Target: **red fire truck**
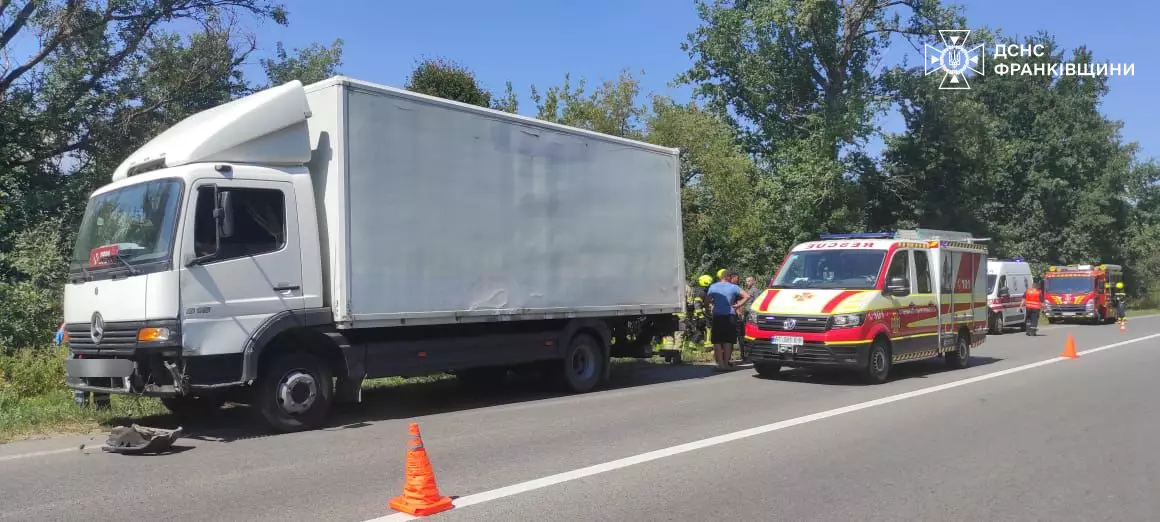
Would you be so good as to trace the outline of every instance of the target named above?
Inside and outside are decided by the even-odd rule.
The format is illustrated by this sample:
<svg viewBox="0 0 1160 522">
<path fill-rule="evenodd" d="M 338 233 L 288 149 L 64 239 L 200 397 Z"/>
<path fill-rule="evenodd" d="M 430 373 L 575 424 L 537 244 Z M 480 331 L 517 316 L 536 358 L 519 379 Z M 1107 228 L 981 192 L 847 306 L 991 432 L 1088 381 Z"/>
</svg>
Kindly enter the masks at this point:
<svg viewBox="0 0 1160 522">
<path fill-rule="evenodd" d="M 1122 266 L 1107 264 L 1094 265 L 1090 264 L 1077 264 L 1064 266 L 1050 266 L 1044 275 L 1043 312 L 1049 322 L 1055 322 L 1076 319 L 1085 319 L 1097 324 L 1113 322 L 1118 319 L 1113 301 L 1113 293 L 1116 283 L 1123 281 Z"/>
</svg>

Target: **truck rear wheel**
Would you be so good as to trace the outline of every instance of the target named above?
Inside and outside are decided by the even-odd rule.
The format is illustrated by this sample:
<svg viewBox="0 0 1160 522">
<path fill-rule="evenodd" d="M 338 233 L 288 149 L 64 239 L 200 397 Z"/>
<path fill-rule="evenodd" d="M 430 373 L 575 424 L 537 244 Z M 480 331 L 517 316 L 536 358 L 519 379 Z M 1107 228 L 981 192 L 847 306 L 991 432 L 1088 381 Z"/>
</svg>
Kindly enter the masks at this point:
<svg viewBox="0 0 1160 522">
<path fill-rule="evenodd" d="M 572 338 L 562 360 L 557 363 L 554 371 L 557 382 L 568 392 L 583 393 L 592 390 L 598 382 L 605 366 L 608 362 L 599 343 L 593 336 L 586 334 L 578 334 Z"/>
<path fill-rule="evenodd" d="M 294 352 L 279 355 L 263 373 L 257 383 L 255 406 L 267 424 L 277 432 L 289 432 L 313 429 L 321 426 L 329 413 L 333 395 L 333 377 L 329 366 L 315 356 L 305 353 Z"/>
</svg>

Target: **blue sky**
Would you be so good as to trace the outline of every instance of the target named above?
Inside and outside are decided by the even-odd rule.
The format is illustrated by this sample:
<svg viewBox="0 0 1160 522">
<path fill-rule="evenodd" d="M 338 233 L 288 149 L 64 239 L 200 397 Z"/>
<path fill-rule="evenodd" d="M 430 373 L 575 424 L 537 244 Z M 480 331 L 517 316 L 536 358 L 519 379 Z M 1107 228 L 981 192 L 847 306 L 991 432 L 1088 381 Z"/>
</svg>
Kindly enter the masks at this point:
<svg viewBox="0 0 1160 522">
<path fill-rule="evenodd" d="M 590 84 L 613 78 L 626 67 L 639 75 L 645 92 L 667 94 L 683 101 L 692 95 L 689 87 L 673 88 L 667 84 L 690 65 L 690 59 L 679 46 L 699 24 L 692 1 L 678 0 L 539 0 L 408 2 L 376 0 L 284 0 L 290 12 L 289 28 L 266 24 L 256 28 L 261 49 L 269 52 L 279 40 L 291 48 L 341 38 L 345 41 L 343 74 L 374 82 L 402 86 L 418 58 L 439 56 L 453 59 L 473 69 L 484 86 L 499 92 L 510 79 L 521 96 L 521 112 L 527 114 L 535 110 L 527 96 L 530 84 L 543 88 L 561 83 L 565 73 L 588 79 Z M 1147 43 L 1160 26 L 1160 2 L 1141 0 L 971 0 L 961 2 L 972 28 L 985 25 L 1001 29 L 1007 36 L 1026 35 L 1042 30 L 1054 33 L 1061 44 L 1069 48 L 1085 44 L 1094 50 L 1096 59 L 1135 64 L 1135 76 L 1110 78 L 1111 91 L 1102 110 L 1111 117 L 1125 122 L 1124 137 L 1139 142 L 1147 155 L 1160 156 L 1160 126 L 1156 82 L 1160 59 Z M 913 64 L 923 59 L 904 43 L 891 49 L 891 61 L 908 55 Z M 885 119 L 887 130 L 897 130 L 896 118 Z"/>
</svg>

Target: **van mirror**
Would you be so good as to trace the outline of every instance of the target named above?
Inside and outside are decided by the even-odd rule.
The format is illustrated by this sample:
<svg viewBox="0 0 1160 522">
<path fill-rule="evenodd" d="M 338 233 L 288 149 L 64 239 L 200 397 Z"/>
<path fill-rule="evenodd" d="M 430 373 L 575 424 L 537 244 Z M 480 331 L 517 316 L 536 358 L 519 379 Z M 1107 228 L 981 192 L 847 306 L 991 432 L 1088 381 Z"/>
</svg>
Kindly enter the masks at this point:
<svg viewBox="0 0 1160 522">
<path fill-rule="evenodd" d="M 1003 298 L 1005 298 L 1010 297 L 1010 293 L 1009 289 L 1005 288 L 1001 288 L 998 292 L 998 297 Z"/>
<path fill-rule="evenodd" d="M 886 294 L 898 297 L 902 297 L 908 295 L 910 285 L 908 279 L 904 277 L 893 277 L 890 278 L 886 287 Z"/>
</svg>

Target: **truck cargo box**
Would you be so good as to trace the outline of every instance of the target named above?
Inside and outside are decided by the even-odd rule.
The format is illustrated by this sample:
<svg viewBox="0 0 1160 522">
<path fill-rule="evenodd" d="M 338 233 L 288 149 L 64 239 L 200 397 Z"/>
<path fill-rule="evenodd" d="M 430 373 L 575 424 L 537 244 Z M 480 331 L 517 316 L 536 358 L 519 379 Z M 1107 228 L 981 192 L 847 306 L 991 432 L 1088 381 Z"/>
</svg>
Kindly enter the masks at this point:
<svg viewBox="0 0 1160 522">
<path fill-rule="evenodd" d="M 312 116 L 309 121 L 313 157 L 310 166 L 320 214 L 327 299 L 341 328 L 596 316 L 674 313 L 684 307 L 684 281 L 678 151 L 341 77 L 306 86 Z"/>
</svg>

